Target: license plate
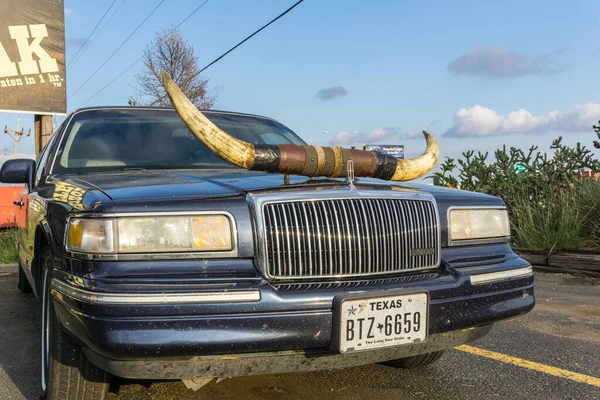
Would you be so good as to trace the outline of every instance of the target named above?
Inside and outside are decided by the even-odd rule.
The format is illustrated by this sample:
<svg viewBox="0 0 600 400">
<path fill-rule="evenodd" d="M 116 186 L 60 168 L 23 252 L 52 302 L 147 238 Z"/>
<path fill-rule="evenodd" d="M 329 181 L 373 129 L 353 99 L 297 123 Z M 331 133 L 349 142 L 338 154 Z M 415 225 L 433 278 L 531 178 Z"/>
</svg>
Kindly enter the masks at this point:
<svg viewBox="0 0 600 400">
<path fill-rule="evenodd" d="M 416 293 L 358 298 L 342 299 L 338 304 L 339 337 L 338 350 L 342 353 L 402 345 L 425 341 L 427 336 L 428 306 L 428 293 Z"/>
</svg>

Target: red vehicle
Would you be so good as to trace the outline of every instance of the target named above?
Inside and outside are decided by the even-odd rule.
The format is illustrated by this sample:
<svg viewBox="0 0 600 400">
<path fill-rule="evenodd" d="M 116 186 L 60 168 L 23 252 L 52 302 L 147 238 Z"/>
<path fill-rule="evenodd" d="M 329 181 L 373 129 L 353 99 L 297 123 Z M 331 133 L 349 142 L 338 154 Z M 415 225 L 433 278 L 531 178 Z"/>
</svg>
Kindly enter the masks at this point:
<svg viewBox="0 0 600 400">
<path fill-rule="evenodd" d="M 20 227 L 24 227 L 25 221 L 25 207 L 19 207 L 18 203 L 21 198 L 20 192 L 24 189 L 24 185 L 8 185 L 6 186 L 0 186 L 0 229 L 11 228 L 19 226 Z"/>
</svg>

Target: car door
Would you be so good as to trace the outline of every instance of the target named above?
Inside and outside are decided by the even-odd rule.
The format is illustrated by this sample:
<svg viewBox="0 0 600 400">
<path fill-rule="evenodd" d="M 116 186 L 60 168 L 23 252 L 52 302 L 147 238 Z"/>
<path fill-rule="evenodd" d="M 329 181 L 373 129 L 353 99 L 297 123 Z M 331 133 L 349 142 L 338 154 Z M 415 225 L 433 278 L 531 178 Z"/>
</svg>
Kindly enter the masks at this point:
<svg viewBox="0 0 600 400">
<path fill-rule="evenodd" d="M 54 135 L 47 144 L 38 157 L 36 161 L 36 169 L 33 183 L 30 188 L 27 184 L 20 194 L 20 199 L 15 205 L 21 209 L 17 212 L 24 214 L 19 216 L 23 222 L 17 224 L 17 232 L 16 236 L 19 249 L 19 256 L 22 266 L 28 270 L 30 270 L 34 254 L 35 231 L 39 221 L 44 211 L 45 207 L 43 201 L 37 194 L 35 188 L 42 178 L 49 155 L 53 146 L 54 138 L 58 135 Z"/>
</svg>

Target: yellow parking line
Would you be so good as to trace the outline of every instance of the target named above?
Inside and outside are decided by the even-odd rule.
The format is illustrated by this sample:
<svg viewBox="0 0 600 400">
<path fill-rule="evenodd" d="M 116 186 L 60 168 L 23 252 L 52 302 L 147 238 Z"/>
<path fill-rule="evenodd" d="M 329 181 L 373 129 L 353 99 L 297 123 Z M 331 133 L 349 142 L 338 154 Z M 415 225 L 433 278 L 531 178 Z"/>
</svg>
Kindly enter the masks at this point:
<svg viewBox="0 0 600 400">
<path fill-rule="evenodd" d="M 555 376 L 572 380 L 578 382 L 588 384 L 593 386 L 600 387 L 600 378 L 590 376 L 538 363 L 515 357 L 492 351 L 482 349 L 466 345 L 456 346 L 455 349 L 465 352 L 492 359 L 505 363 L 515 365 Z"/>
</svg>

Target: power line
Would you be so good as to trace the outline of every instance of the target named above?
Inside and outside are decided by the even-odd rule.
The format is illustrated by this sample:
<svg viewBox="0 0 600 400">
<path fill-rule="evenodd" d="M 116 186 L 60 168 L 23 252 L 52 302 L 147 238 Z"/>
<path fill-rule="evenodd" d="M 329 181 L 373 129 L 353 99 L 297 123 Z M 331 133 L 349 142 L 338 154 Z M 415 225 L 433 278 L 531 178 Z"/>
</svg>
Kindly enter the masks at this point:
<svg viewBox="0 0 600 400">
<path fill-rule="evenodd" d="M 86 81 L 67 98 L 69 99 L 73 96 L 84 86 L 100 71 L 117 52 L 125 45 L 128 41 L 139 29 L 145 22 L 149 19 L 165 0 L 161 0 L 159 3 L 150 13 L 119 46 L 98 68 L 94 73 L 92 73 Z"/>
<path fill-rule="evenodd" d="M 293 5 L 268 23 L 247 37 L 225 53 L 200 70 L 199 73 L 205 70 L 217 62 L 245 42 L 276 21 L 282 17 L 289 12 L 298 5 L 305 0 L 300 0 Z M 112 80 L 93 95 L 81 104 L 80 106 L 85 104 L 93 99 L 111 85 L 143 59 L 144 55 L 143 55 L 135 61 L 119 74 Z M 174 28 L 176 29 L 189 19 L 192 15 L 208 2 L 208 0 L 206 0 L 179 24 Z"/>
<path fill-rule="evenodd" d="M 207 3 L 210 0 L 206 0 L 195 9 L 185 18 L 176 26 L 173 30 L 177 29 L 190 18 Z"/>
<path fill-rule="evenodd" d="M 143 59 L 144 55 L 143 55 L 130 65 L 112 80 L 102 88 L 89 98 L 79 105 L 81 106 L 87 103 L 93 99 L 111 85 L 122 76 L 132 68 L 140 61 Z"/>
<path fill-rule="evenodd" d="M 88 102 L 93 99 L 111 85 L 144 58 L 145 54 L 141 56 L 124 70 L 108 83 L 93 95 L 81 104 L 82 106 Z M 190 18 L 206 4 L 210 0 L 206 0 L 202 3 L 180 22 L 173 30 L 177 29 Z"/>
<path fill-rule="evenodd" d="M 268 23 L 250 35 L 223 54 L 203 68 L 199 72 L 199 74 L 223 58 L 228 54 L 244 43 L 264 29 L 282 17 L 289 12 L 298 5 L 305 0 L 299 0 L 293 5 Z"/>
<path fill-rule="evenodd" d="M 122 0 L 120 4 L 114 10 L 111 14 L 106 20 L 104 24 L 102 25 L 98 31 L 90 40 L 93 42 L 96 40 L 112 19 L 118 12 L 125 2 L 127 0 Z M 84 48 L 84 46 L 81 47 L 81 53 L 79 56 L 80 59 L 91 46 L 91 43 L 90 46 Z M 72 64 L 75 60 L 74 59 L 70 61 Z"/>
<path fill-rule="evenodd" d="M 118 12 L 122 6 L 123 6 L 126 1 L 127 0 L 122 0 L 118 6 L 113 12 L 102 26 L 98 32 L 94 37 L 92 40 L 95 40 L 102 32 Z"/>
<path fill-rule="evenodd" d="M 81 51 L 85 46 L 90 38 L 96 30 L 106 16 L 117 0 L 113 0 L 109 7 L 98 22 L 85 40 L 83 44 L 78 50 L 75 55 L 67 65 L 67 67 L 72 64 L 77 57 Z"/>
</svg>

